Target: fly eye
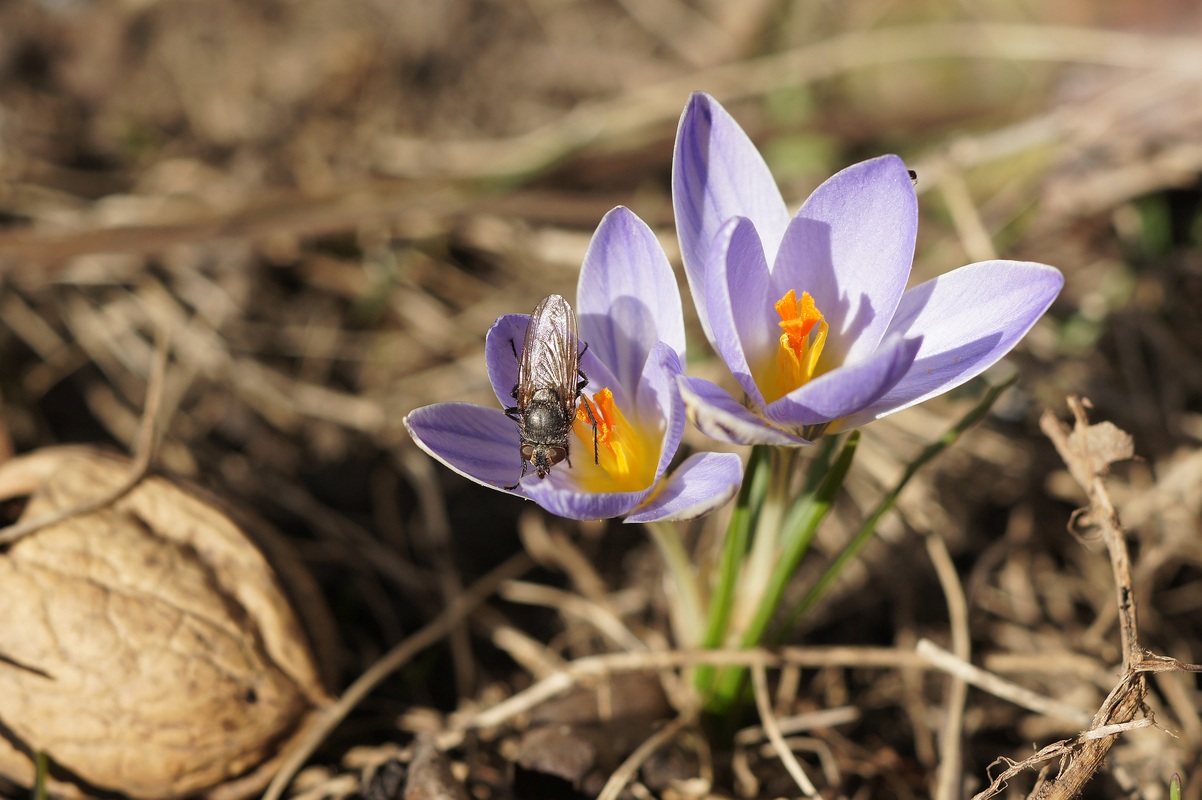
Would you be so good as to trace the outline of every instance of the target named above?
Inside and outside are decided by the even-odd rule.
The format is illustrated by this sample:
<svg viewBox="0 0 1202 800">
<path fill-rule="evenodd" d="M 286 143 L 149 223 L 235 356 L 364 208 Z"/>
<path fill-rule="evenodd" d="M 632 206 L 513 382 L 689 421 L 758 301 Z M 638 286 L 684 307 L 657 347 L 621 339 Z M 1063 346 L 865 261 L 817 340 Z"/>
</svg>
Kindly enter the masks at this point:
<svg viewBox="0 0 1202 800">
<path fill-rule="evenodd" d="M 529 461 L 533 460 L 533 451 L 534 449 L 532 445 L 522 445 L 520 448 L 521 455 L 524 460 Z"/>
<path fill-rule="evenodd" d="M 548 449 L 548 463 L 551 465 L 557 464 L 562 461 L 567 457 L 567 452 L 566 448 L 560 447 L 553 447 Z"/>
</svg>

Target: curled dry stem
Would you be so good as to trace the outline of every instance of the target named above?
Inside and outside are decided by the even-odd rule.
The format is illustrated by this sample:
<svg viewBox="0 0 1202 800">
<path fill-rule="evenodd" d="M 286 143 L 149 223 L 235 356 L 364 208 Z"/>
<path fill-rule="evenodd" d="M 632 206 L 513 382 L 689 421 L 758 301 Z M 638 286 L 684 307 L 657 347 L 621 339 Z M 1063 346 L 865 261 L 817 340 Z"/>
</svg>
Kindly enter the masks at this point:
<svg viewBox="0 0 1202 800">
<path fill-rule="evenodd" d="M 1119 515 L 1107 491 L 1104 479 L 1111 464 L 1134 457 L 1133 438 L 1109 422 L 1090 424 L 1087 414 L 1088 401 L 1072 396 L 1067 400 L 1076 422 L 1071 429 L 1048 411 L 1041 418 L 1041 429 L 1053 443 L 1074 479 L 1086 493 L 1090 504 L 1073 515 L 1070 525 L 1089 524 L 1100 531 L 1108 553 L 1114 577 L 1123 659 L 1121 677 L 1093 718 L 1088 732 L 1073 739 L 1052 744 L 1022 762 L 1013 763 L 973 800 L 985 800 L 1001 793 L 1008 778 L 1058 756 L 1061 760 L 1060 773 L 1037 786 L 1030 800 L 1070 800 L 1078 796 L 1085 785 L 1101 767 L 1120 731 L 1129 729 L 1136 715 L 1145 711 L 1146 672 L 1167 665 L 1170 670 L 1179 666 L 1151 656 L 1139 643 L 1137 607 L 1132 580 L 1130 559 Z"/>
</svg>

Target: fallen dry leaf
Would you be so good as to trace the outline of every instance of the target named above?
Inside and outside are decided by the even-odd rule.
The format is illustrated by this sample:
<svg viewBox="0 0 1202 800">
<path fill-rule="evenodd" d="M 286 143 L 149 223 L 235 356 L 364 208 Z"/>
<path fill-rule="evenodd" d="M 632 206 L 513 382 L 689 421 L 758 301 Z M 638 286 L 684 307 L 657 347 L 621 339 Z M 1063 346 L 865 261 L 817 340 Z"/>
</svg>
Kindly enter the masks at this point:
<svg viewBox="0 0 1202 800">
<path fill-rule="evenodd" d="M 207 501 L 161 477 L 148 477 L 110 506 L 44 527 L 0 553 L 0 682 L 0 773 L 28 786 L 34 776 L 28 753 L 41 751 L 80 783 L 60 787 L 73 795 L 105 790 L 150 800 L 199 793 L 242 775 L 271 758 L 326 698 L 307 639 L 268 562 L 231 519 Z M 98 497 L 118 486 L 130 469 L 124 460 L 83 448 L 53 448 L 0 465 L 0 498 L 28 497 L 21 519 L 35 519 Z M 260 788 L 244 780 L 246 794 Z"/>
</svg>

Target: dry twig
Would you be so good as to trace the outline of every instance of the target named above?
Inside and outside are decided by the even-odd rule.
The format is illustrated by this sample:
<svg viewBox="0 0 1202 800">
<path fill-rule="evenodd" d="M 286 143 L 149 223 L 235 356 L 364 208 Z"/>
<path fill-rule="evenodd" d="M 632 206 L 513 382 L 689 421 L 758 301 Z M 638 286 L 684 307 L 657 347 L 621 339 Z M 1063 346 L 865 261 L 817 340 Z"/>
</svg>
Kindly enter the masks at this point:
<svg viewBox="0 0 1202 800">
<path fill-rule="evenodd" d="M 284 762 L 263 796 L 263 800 L 279 800 L 292 778 L 305 761 L 346 716 L 354 708 L 382 681 L 427 647 L 447 636 L 503 583 L 524 573 L 532 567 L 532 561 L 524 554 L 519 554 L 506 561 L 476 582 L 445 611 L 412 636 L 397 645 L 352 683 L 336 702 L 324 711 L 312 730 L 296 747 Z"/>
<path fill-rule="evenodd" d="M 807 797 L 816 798 L 820 796 L 794 754 L 785 741 L 772 710 L 768 687 L 765 666 L 761 663 L 753 666 L 751 671 L 756 705 L 765 733 L 772 745 L 773 749 L 803 793 Z"/>
<path fill-rule="evenodd" d="M 161 331 L 157 337 L 151 371 L 147 386 L 145 405 L 139 429 L 135 452 L 128 476 L 123 482 L 112 490 L 90 501 L 38 518 L 10 526 L 0 534 L 0 546 L 7 546 L 43 528 L 77 516 L 88 514 L 108 506 L 131 492 L 147 474 L 153 462 L 158 440 L 158 432 L 161 427 L 160 413 L 167 364 L 171 348 L 166 334 Z"/>
<path fill-rule="evenodd" d="M 1144 708 L 1146 680 L 1140 668 L 1147 658 L 1139 643 L 1137 611 L 1131 577 L 1130 562 L 1122 527 L 1103 480 L 1112 463 L 1132 458 L 1135 451 L 1131 437 L 1108 422 L 1091 425 L 1088 420 L 1085 401 L 1071 396 L 1068 402 L 1075 418 L 1075 425 L 1071 430 L 1048 411 L 1041 420 L 1041 428 L 1052 441 L 1076 481 L 1088 494 L 1090 505 L 1074 514 L 1072 524 L 1086 522 L 1099 528 L 1108 551 L 1115 582 L 1123 659 L 1123 675 L 1092 720 L 1091 732 L 1127 724 Z M 1099 736 L 1091 735 L 1050 746 L 1020 764 L 1011 766 L 973 800 L 984 800 L 1001 792 L 1006 780 L 1018 769 L 1028 768 L 1058 754 L 1063 762 L 1059 774 L 1043 783 L 1031 794 L 1032 800 L 1073 800 L 1099 769 L 1117 738 L 1116 733 Z"/>
</svg>

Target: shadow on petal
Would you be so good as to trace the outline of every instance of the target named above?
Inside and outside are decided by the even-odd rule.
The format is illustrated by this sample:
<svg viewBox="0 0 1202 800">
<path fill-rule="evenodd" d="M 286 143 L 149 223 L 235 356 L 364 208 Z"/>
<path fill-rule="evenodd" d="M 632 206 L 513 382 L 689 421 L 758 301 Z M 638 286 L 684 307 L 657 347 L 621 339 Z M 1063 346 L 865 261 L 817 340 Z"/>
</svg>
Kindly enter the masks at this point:
<svg viewBox="0 0 1202 800">
<path fill-rule="evenodd" d="M 735 444 L 766 444 L 790 446 L 811 444 L 807 440 L 769 425 L 761 418 L 740 404 L 726 392 L 715 384 L 700 378 L 683 376 L 679 380 L 682 399 L 686 408 L 688 417 L 702 433 L 719 441 Z"/>
<path fill-rule="evenodd" d="M 737 454 L 707 452 L 692 455 L 667 477 L 657 494 L 627 518 L 626 522 L 668 521 L 692 519 L 719 508 L 731 499 L 739 489 L 743 470 L 741 460 Z"/>
</svg>

